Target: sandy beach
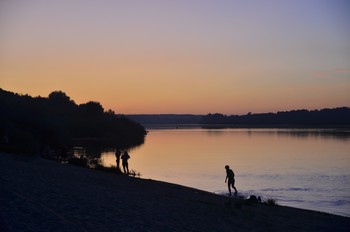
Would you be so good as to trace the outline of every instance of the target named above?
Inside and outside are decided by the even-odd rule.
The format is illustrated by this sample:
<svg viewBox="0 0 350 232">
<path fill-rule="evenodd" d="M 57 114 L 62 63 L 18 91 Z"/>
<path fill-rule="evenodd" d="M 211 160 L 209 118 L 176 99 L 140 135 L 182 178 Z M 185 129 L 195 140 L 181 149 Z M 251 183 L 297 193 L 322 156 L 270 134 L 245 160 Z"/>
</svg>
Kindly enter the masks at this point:
<svg viewBox="0 0 350 232">
<path fill-rule="evenodd" d="M 169 183 L 123 176 L 74 166 L 43 159 L 39 157 L 30 157 L 0 153 L 0 232 L 17 231 L 350 231 L 350 218 L 281 206 L 270 206 L 262 204 L 254 205 L 238 204 L 233 200 L 227 197 Z"/>
</svg>

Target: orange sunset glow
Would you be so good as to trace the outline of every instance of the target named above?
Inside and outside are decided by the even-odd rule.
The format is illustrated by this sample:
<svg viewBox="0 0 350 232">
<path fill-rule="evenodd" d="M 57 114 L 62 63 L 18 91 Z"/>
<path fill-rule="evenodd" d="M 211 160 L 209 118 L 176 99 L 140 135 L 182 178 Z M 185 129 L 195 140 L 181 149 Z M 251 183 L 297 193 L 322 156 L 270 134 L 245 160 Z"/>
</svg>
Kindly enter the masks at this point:
<svg viewBox="0 0 350 232">
<path fill-rule="evenodd" d="M 62 90 L 78 104 L 97 100 L 107 109 L 124 114 L 179 113 L 204 114 L 218 112 L 226 114 L 244 114 L 248 112 L 272 112 L 304 108 L 315 109 L 330 107 L 349 106 L 350 98 L 350 2 L 341 0 L 329 1 L 272 1 L 181 1 L 91 1 L 76 0 L 46 1 L 42 0 L 24 1 L 0 1 L 0 87 L 13 92 L 35 96 L 48 96 L 53 90 Z"/>
</svg>

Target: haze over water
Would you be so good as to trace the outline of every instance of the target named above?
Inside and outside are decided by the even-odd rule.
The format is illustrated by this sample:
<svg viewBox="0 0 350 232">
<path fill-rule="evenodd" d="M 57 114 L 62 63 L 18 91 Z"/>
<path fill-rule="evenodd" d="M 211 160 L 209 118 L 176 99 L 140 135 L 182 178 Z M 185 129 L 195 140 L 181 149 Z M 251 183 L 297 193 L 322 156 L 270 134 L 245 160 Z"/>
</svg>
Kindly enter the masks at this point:
<svg viewBox="0 0 350 232">
<path fill-rule="evenodd" d="M 277 199 L 279 204 L 350 216 L 350 137 L 345 137 L 330 133 L 324 133 L 320 130 L 282 129 L 217 129 L 213 130 L 199 129 L 151 129 L 148 134 L 144 145 L 130 151 L 129 167 L 142 174 L 142 178 L 160 180 L 193 187 L 220 194 L 227 194 L 227 186 L 224 182 L 225 178 L 225 165 L 229 164 L 236 174 L 236 186 L 241 194 L 247 196 L 254 194 L 260 196 L 264 199 L 271 198 Z M 102 153 L 102 160 L 105 166 L 115 165 L 115 157 L 113 152 Z"/>
</svg>

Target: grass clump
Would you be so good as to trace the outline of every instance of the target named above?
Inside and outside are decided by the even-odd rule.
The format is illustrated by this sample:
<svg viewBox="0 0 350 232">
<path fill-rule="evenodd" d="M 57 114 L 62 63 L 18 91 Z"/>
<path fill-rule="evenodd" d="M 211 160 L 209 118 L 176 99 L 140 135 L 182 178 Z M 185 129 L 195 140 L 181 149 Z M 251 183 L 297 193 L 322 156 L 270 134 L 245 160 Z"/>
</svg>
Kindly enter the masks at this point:
<svg viewBox="0 0 350 232">
<path fill-rule="evenodd" d="M 277 200 L 272 198 L 269 198 L 264 201 L 265 204 L 270 206 L 274 206 L 278 205 Z"/>
<path fill-rule="evenodd" d="M 104 166 L 101 164 L 101 160 L 97 158 L 89 158 L 85 156 L 80 156 L 82 157 L 72 157 L 67 160 L 67 163 L 77 166 L 88 168 L 96 170 L 104 171 L 105 172 L 114 173 L 122 175 L 123 174 L 134 177 L 141 177 L 141 173 L 134 170 L 130 170 L 128 174 L 122 172 L 120 168 L 118 168 L 115 166 L 108 167 Z"/>
<path fill-rule="evenodd" d="M 129 173 L 129 175 L 135 177 L 139 177 L 140 178 L 141 177 L 141 173 L 134 170 L 130 170 Z"/>
</svg>

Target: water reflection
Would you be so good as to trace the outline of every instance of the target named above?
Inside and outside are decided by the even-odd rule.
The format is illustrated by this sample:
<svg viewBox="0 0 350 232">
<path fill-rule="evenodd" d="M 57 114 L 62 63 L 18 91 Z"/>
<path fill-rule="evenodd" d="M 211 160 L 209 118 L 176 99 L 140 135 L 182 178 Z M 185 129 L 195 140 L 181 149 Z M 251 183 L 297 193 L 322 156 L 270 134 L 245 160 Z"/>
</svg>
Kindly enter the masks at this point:
<svg viewBox="0 0 350 232">
<path fill-rule="evenodd" d="M 308 137 L 316 137 L 334 139 L 349 140 L 350 138 L 350 130 L 346 129 L 297 129 L 293 130 L 279 130 L 277 131 L 278 135 L 287 136 L 293 136 L 305 138 Z"/>
<path fill-rule="evenodd" d="M 171 182 L 219 193 L 226 193 L 224 165 L 228 164 L 236 174 L 236 187 L 245 194 L 254 194 L 272 197 L 279 199 L 281 204 L 313 209 L 330 212 L 350 212 L 350 203 L 329 209 L 325 202 L 330 201 L 335 202 L 339 200 L 350 202 L 350 169 L 350 146 L 348 133 L 342 131 L 334 133 L 330 130 L 276 129 L 232 129 L 212 130 L 196 128 L 192 129 L 149 130 L 145 144 L 135 149 L 130 150 L 131 157 L 129 161 L 130 167 L 141 172 L 143 177 Z M 116 164 L 113 151 L 104 151 L 101 157 L 102 163 L 107 166 Z M 295 204 L 299 200 L 303 204 Z M 315 205 L 314 201 L 320 203 Z"/>
<path fill-rule="evenodd" d="M 298 142 L 298 147 L 302 146 L 305 150 L 299 153 L 303 155 L 307 150 L 314 150 L 304 155 L 309 155 L 315 153 L 316 148 L 309 143 L 303 140 L 309 138 L 315 143 L 320 139 L 323 141 L 329 139 L 335 140 L 339 142 L 347 142 L 350 138 L 350 130 L 318 129 L 220 129 L 207 129 L 194 128 L 190 129 L 157 129 L 151 130 L 144 145 L 127 149 L 138 156 L 145 153 L 148 146 L 156 147 L 151 153 L 155 154 L 160 157 L 162 156 L 171 157 L 179 157 L 179 160 L 185 161 L 183 155 L 187 159 L 201 153 L 201 157 L 207 160 L 214 156 L 231 153 L 241 153 L 240 161 L 243 157 L 258 156 L 253 158 L 248 162 L 255 163 L 260 162 L 260 164 L 268 163 L 280 156 L 292 155 L 290 149 L 295 142 L 295 138 L 303 141 Z M 103 165 L 107 166 L 111 166 L 115 165 L 115 159 L 114 154 L 117 148 L 109 147 L 95 146 L 87 143 L 85 147 L 75 147 L 73 153 L 79 156 L 83 155 L 87 157 L 100 158 Z M 151 163 L 157 164 L 159 162 L 156 157 Z M 147 153 L 148 158 L 152 160 L 152 154 Z M 320 153 L 318 158 L 322 157 L 323 152 Z M 264 155 L 257 156 L 259 152 Z M 275 143 L 278 137 L 279 143 Z M 261 157 L 265 159 L 270 161 L 265 161 Z M 298 154 L 294 153 L 294 157 Z M 150 164 L 152 167 L 156 165 Z M 206 147 L 205 151 L 202 150 Z"/>
<path fill-rule="evenodd" d="M 128 149 L 131 157 L 129 161 L 130 168 L 141 173 L 142 177 L 176 183 L 222 194 L 227 192 L 227 187 L 224 182 L 225 176 L 224 166 L 228 163 L 236 175 L 236 186 L 241 193 L 247 195 L 251 194 L 277 198 L 281 204 L 350 216 L 350 135 L 349 130 L 314 129 L 216 129 L 187 128 L 183 129 L 150 129 L 143 146 Z M 116 167 L 115 148 L 111 147 L 107 148 L 89 146 L 76 149 L 73 154 L 95 158 L 99 158 L 99 163 L 106 167 Z"/>
<path fill-rule="evenodd" d="M 295 129 L 259 129 L 255 128 L 247 129 L 234 129 L 226 128 L 224 129 L 206 129 L 205 131 L 210 135 L 216 136 L 223 135 L 226 133 L 245 133 L 250 136 L 257 134 L 277 135 L 279 136 L 302 137 L 302 138 L 311 137 L 318 137 L 334 139 L 350 140 L 350 129 L 299 129 L 301 128 Z"/>
</svg>

